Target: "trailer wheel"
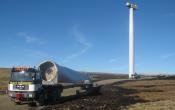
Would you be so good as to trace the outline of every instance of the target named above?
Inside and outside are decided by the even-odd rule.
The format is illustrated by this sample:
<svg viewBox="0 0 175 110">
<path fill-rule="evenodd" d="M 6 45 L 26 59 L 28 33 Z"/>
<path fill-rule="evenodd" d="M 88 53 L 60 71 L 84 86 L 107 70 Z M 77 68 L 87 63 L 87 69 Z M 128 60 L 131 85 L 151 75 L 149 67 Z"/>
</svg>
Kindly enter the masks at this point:
<svg viewBox="0 0 175 110">
<path fill-rule="evenodd" d="M 36 106 L 40 106 L 44 105 L 45 101 L 44 93 L 41 93 L 43 94 L 39 94 L 41 95 L 39 96 L 37 101 L 36 102 Z"/>
</svg>

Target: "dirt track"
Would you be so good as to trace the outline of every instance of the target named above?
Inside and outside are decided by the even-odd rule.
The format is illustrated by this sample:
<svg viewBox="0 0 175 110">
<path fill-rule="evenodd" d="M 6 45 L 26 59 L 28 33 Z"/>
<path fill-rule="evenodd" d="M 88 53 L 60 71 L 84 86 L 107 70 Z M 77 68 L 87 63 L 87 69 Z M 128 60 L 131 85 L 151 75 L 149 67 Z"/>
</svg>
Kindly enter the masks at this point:
<svg viewBox="0 0 175 110">
<path fill-rule="evenodd" d="M 27 107 L 28 109 L 28 105 L 16 105 L 12 102 L 10 100 L 8 96 L 6 95 L 0 95 L 0 110 L 26 110 Z"/>
</svg>

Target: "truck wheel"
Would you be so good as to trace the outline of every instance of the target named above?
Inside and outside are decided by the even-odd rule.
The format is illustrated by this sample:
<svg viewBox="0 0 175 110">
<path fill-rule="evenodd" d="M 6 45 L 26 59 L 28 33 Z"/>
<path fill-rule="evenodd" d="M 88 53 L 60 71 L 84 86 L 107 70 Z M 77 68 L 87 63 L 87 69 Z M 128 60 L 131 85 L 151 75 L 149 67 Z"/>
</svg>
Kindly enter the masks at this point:
<svg viewBox="0 0 175 110">
<path fill-rule="evenodd" d="M 16 105 L 20 105 L 22 103 L 20 102 L 15 102 Z"/>
<path fill-rule="evenodd" d="M 38 101 L 36 102 L 36 106 L 40 106 L 44 105 L 45 99 L 44 94 L 42 94 L 38 97 Z"/>
<path fill-rule="evenodd" d="M 36 104 L 35 102 L 30 102 L 32 103 L 28 103 L 28 106 L 32 107 L 37 105 Z"/>
</svg>

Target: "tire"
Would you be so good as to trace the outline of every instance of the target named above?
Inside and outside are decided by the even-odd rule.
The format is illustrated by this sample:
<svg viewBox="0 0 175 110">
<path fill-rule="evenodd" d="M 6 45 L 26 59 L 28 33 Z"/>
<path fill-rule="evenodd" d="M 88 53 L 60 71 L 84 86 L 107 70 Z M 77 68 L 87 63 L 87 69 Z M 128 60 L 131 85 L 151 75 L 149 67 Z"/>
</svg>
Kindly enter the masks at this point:
<svg viewBox="0 0 175 110">
<path fill-rule="evenodd" d="M 32 102 L 28 104 L 30 107 L 36 106 L 36 103 L 34 102 Z"/>
<path fill-rule="evenodd" d="M 21 105 L 21 102 L 15 102 L 16 105 Z"/>
<path fill-rule="evenodd" d="M 44 93 L 42 93 L 38 98 L 37 103 L 36 101 L 36 106 L 40 106 L 44 105 L 45 101 Z"/>
</svg>

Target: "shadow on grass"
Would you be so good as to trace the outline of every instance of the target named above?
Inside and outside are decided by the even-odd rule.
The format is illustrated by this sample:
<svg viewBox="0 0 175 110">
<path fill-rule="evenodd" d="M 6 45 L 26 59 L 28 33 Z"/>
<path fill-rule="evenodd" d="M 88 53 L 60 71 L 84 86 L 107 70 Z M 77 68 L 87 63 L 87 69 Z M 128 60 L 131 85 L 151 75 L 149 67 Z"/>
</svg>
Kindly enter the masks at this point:
<svg viewBox="0 0 175 110">
<path fill-rule="evenodd" d="M 124 108 L 129 105 L 139 103 L 144 103 L 149 101 L 145 100 L 144 100 L 137 96 L 131 95 L 136 93 L 140 92 L 139 91 L 132 89 L 127 89 L 117 86 L 108 85 L 101 88 L 101 95 L 99 92 L 99 94 L 81 95 L 77 96 L 61 97 L 59 101 L 55 103 L 50 104 L 52 105 L 42 110 L 55 109 L 58 110 L 64 109 L 75 110 L 120 110 Z M 54 105 L 57 104 L 56 106 L 51 106 L 53 105 Z"/>
<path fill-rule="evenodd" d="M 140 97 L 135 94 L 137 94 L 141 92 L 162 92 L 164 91 L 154 90 L 149 90 L 150 87 L 154 87 L 154 85 L 144 87 L 146 88 L 144 89 L 136 89 L 124 88 L 118 85 L 129 81 L 119 81 L 121 82 L 114 83 L 110 85 L 103 86 L 99 94 L 91 94 L 87 95 L 85 94 L 68 96 L 69 97 L 61 97 L 56 103 L 52 103 L 50 102 L 44 107 L 40 110 L 49 110 L 53 109 L 58 110 L 68 110 L 66 109 L 73 110 L 121 110 L 125 108 L 130 105 L 138 103 L 145 103 L 150 101 L 146 100 L 145 100 Z"/>
<path fill-rule="evenodd" d="M 124 108 L 126 108 L 126 106 L 128 106 L 132 104 L 140 103 L 144 103 L 149 101 L 143 99 L 138 96 L 135 95 L 133 95 L 138 93 L 143 91 L 139 91 L 135 89 L 127 89 L 122 87 L 116 86 L 112 86 L 112 90 L 113 88 L 111 95 L 111 100 L 114 100 L 110 102 L 112 102 L 114 106 L 110 106 L 112 107 L 109 109 L 116 110 L 120 110 Z"/>
</svg>

